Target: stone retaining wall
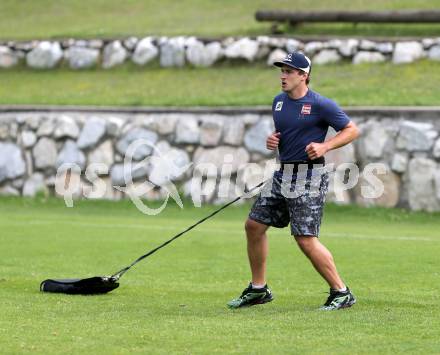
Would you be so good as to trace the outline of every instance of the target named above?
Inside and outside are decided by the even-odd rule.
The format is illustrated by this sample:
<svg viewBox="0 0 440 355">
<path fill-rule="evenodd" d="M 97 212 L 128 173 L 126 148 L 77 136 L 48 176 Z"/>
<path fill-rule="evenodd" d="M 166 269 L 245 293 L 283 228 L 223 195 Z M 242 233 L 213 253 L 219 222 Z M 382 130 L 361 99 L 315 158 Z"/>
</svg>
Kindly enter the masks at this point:
<svg viewBox="0 0 440 355">
<path fill-rule="evenodd" d="M 131 142 L 141 138 L 152 144 L 139 148 L 134 155 L 135 162 L 150 156 L 149 164 L 131 165 L 135 183 L 146 179 L 161 187 L 168 177 L 180 187 L 185 195 L 190 195 L 192 177 L 202 172 L 201 163 L 213 163 L 216 170 L 203 181 L 203 188 L 210 184 L 215 187 L 206 192 L 202 202 L 221 203 L 237 195 L 236 185 L 253 186 L 263 179 L 264 171 L 272 171 L 276 166 L 273 153 L 265 149 L 266 136 L 274 130 L 270 113 L 268 109 L 252 110 L 223 109 L 214 114 L 207 109 L 179 110 L 169 113 L 153 110 L 138 109 L 133 112 L 103 112 L 83 109 L 79 112 L 63 110 L 27 112 L 11 109 L 0 113 L 0 194 L 33 196 L 39 191 L 55 194 L 58 168 L 67 163 L 72 163 L 79 167 L 79 171 L 72 170 L 69 180 L 78 182 L 76 197 L 122 199 L 125 194 L 112 186 L 124 186 L 124 156 Z M 355 203 L 366 206 L 375 205 L 433 211 L 440 210 L 440 111 L 419 109 L 413 110 L 387 110 L 347 109 L 348 113 L 361 129 L 362 135 L 356 143 L 326 154 L 327 163 L 335 165 L 328 198 L 339 203 Z M 365 198 L 361 192 L 371 184 L 371 179 L 364 173 L 368 170 L 383 183 L 384 193 L 373 199 Z M 341 187 L 346 178 L 347 163 L 355 163 L 360 173 L 359 182 L 349 189 Z M 151 200 L 163 198 L 166 190 L 156 187 L 144 192 L 141 197 Z M 228 196 L 219 197 L 219 178 L 231 174 Z M 92 182 L 99 176 L 105 190 L 95 191 Z M 96 167 L 85 174 L 87 167 L 102 162 L 108 169 L 100 170 Z M 374 170 L 370 163 L 381 163 L 381 169 Z M 67 183 L 64 175 L 62 184 Z M 195 163 L 186 169 L 190 162 Z"/>
<path fill-rule="evenodd" d="M 391 41 L 373 41 L 365 39 L 335 39 L 324 41 L 313 41 L 305 42 L 292 38 L 286 38 L 262 36 L 257 37 L 229 38 L 218 40 L 205 40 L 194 37 L 151 37 L 141 38 L 131 37 L 124 40 L 110 40 L 94 39 L 90 40 L 72 39 L 61 41 L 38 41 L 20 42 L 8 41 L 0 42 L 0 68 L 11 68 L 23 61 L 29 67 L 39 69 L 47 69 L 65 65 L 73 69 L 85 69 L 97 66 L 108 69 L 130 61 L 140 66 L 145 66 L 157 61 L 163 67 L 181 67 L 187 65 L 198 67 L 209 67 L 224 60 L 253 62 L 262 61 L 270 65 L 276 60 L 284 58 L 287 52 L 299 50 L 311 57 L 313 64 L 318 65 L 339 62 L 344 60 L 357 64 L 368 62 L 378 62 L 391 61 L 396 64 L 410 63 L 422 58 L 440 61 L 440 38 L 426 38 L 421 40 Z"/>
</svg>

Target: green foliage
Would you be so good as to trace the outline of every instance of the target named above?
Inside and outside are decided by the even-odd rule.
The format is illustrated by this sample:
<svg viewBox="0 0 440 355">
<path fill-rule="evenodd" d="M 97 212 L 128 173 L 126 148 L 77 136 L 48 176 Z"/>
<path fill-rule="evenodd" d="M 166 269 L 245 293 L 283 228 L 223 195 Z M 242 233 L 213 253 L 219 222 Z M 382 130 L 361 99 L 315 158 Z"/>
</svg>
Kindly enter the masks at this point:
<svg viewBox="0 0 440 355">
<path fill-rule="evenodd" d="M 109 295 L 92 297 L 43 294 L 38 291 L 39 281 L 49 277 L 84 277 L 111 273 L 212 211 L 215 207 L 193 208 L 187 202 L 183 210 L 171 205 L 159 216 L 143 216 L 128 202 L 85 201 L 76 203 L 74 208 L 66 208 L 61 200 L 34 200 L 3 197 L 0 201 L 0 215 L 2 255 L 0 277 L 2 353 L 32 352 L 43 353 L 192 353 L 197 354 L 220 353 L 326 353 L 440 353 L 438 338 L 440 323 L 438 304 L 439 285 L 438 258 L 440 251 L 439 214 L 414 213 L 397 210 L 328 206 L 325 213 L 321 239 L 333 253 L 341 273 L 358 298 L 358 304 L 352 309 L 330 313 L 318 312 L 317 307 L 325 301 L 327 287 L 298 249 L 287 230 L 270 229 L 269 282 L 276 296 L 275 301 L 267 305 L 233 311 L 226 308 L 226 302 L 239 294 L 249 280 L 243 224 L 250 206 L 231 207 L 135 267 L 121 279 L 121 287 Z"/>
</svg>

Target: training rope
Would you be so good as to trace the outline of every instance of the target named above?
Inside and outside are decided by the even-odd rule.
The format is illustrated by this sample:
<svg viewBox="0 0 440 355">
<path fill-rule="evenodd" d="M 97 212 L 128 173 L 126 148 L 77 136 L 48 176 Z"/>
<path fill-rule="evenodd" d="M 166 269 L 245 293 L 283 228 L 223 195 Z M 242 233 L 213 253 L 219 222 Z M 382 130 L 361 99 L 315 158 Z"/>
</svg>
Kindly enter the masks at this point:
<svg viewBox="0 0 440 355">
<path fill-rule="evenodd" d="M 142 260 L 156 252 L 170 243 L 181 236 L 205 221 L 236 202 L 244 197 L 251 192 L 260 187 L 264 185 L 265 181 L 264 181 L 259 184 L 246 192 L 246 190 L 244 195 L 238 197 L 232 201 L 224 205 L 220 208 L 197 222 L 186 229 L 152 250 L 138 258 L 129 265 L 114 274 L 109 277 L 114 282 L 118 281 L 122 275 L 126 273 L 129 269 Z"/>
</svg>

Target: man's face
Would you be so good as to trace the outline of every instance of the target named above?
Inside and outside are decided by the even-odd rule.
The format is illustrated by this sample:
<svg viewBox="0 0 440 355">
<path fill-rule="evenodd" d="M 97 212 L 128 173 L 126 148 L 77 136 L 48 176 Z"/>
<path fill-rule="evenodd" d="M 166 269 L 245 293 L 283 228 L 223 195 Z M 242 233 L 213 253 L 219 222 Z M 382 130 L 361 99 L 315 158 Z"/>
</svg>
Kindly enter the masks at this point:
<svg viewBox="0 0 440 355">
<path fill-rule="evenodd" d="M 299 85 L 304 85 L 307 78 L 307 74 L 286 65 L 284 65 L 281 69 L 280 80 L 281 78 L 281 87 L 284 92 L 289 92 L 296 89 Z"/>
</svg>

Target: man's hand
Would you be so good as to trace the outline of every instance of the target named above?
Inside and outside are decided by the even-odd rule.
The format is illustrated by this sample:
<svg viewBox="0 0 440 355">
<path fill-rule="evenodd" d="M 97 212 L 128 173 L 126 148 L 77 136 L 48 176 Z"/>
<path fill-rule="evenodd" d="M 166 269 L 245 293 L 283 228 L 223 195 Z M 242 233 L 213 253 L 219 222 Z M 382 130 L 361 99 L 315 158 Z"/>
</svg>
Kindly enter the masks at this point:
<svg viewBox="0 0 440 355">
<path fill-rule="evenodd" d="M 308 155 L 309 159 L 313 160 L 322 157 L 329 149 L 325 143 L 315 143 L 313 142 L 308 145 L 307 145 L 305 150 Z"/>
<path fill-rule="evenodd" d="M 270 150 L 274 150 L 278 147 L 281 133 L 279 132 L 273 132 L 267 139 L 266 144 L 266 148 Z"/>
<path fill-rule="evenodd" d="M 358 128 L 354 122 L 350 121 L 344 128 L 333 137 L 329 139 L 322 143 L 315 143 L 313 142 L 308 145 L 305 150 L 308 155 L 309 159 L 316 159 L 321 157 L 327 152 L 331 150 L 339 148 L 351 142 L 358 137 L 360 133 Z"/>
</svg>

